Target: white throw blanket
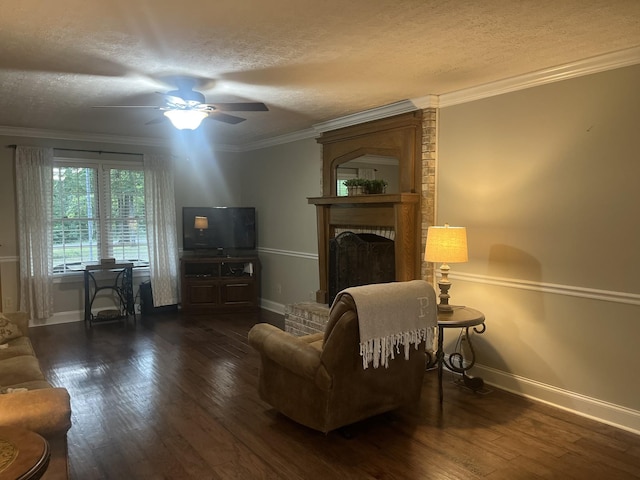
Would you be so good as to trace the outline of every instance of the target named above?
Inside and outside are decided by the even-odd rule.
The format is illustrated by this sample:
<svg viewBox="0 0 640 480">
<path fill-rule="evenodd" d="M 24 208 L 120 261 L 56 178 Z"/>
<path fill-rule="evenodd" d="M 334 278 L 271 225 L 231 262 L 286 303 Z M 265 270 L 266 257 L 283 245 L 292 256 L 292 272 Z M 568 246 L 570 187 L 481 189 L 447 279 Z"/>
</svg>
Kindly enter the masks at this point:
<svg viewBox="0 0 640 480">
<path fill-rule="evenodd" d="M 376 284 L 348 288 L 336 295 L 336 300 L 344 293 L 351 295 L 355 302 L 359 320 L 360 342 L 360 353 L 363 359 L 363 366 L 366 370 L 371 362 L 376 369 L 380 365 L 388 366 L 389 358 L 394 359 L 396 353 L 400 354 L 400 344 L 404 347 L 405 359 L 409 359 L 409 351 L 412 344 L 417 348 L 422 341 L 426 341 L 429 347 L 433 346 L 434 332 L 437 322 L 437 308 L 435 292 L 430 284 L 422 280 Z"/>
</svg>

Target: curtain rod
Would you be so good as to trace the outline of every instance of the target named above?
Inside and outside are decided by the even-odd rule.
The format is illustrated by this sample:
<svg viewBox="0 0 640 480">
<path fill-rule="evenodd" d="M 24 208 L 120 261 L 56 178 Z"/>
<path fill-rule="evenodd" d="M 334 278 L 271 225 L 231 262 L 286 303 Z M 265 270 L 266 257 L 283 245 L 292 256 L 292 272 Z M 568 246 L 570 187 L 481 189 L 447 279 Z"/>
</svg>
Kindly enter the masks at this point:
<svg viewBox="0 0 640 480">
<path fill-rule="evenodd" d="M 87 153 L 110 154 L 128 155 L 143 156 L 143 154 L 139 153 L 132 153 L 112 151 L 100 150 L 79 149 L 63 148 L 55 148 L 54 146 L 53 150 L 63 151 L 82 152 Z M 13 144 L 11 145 L 7 145 L 6 148 L 17 148 L 17 145 Z"/>
</svg>

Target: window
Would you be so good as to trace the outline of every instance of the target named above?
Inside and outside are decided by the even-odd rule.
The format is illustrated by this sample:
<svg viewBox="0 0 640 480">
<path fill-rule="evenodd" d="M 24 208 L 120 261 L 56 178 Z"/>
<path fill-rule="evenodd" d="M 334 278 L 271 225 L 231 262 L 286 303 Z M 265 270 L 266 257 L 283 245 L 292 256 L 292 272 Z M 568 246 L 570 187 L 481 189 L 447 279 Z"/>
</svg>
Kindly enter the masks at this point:
<svg viewBox="0 0 640 480">
<path fill-rule="evenodd" d="M 338 169 L 337 174 L 337 182 L 336 186 L 337 196 L 348 196 L 347 188 L 344 184 L 345 179 L 346 180 L 358 178 L 357 171 L 354 169 Z"/>
<path fill-rule="evenodd" d="M 63 273 L 81 269 L 83 263 L 99 261 L 103 258 L 112 257 L 121 262 L 148 263 L 148 256 L 144 200 L 144 172 L 139 168 L 97 162 L 59 161 L 55 162 L 53 173 L 53 257 L 54 273 Z"/>
</svg>

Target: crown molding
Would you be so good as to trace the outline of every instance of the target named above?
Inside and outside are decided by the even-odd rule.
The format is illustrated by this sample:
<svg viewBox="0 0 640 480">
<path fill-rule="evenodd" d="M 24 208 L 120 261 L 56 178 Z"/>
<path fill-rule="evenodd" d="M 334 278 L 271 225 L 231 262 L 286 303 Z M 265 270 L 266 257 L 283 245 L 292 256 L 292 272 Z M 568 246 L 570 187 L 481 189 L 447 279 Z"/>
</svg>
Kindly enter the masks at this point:
<svg viewBox="0 0 640 480">
<path fill-rule="evenodd" d="M 633 65 L 640 63 L 640 46 L 610 53 L 540 70 L 526 74 L 443 94 L 439 96 L 439 107 L 445 107 L 483 99 L 511 92 L 530 88 L 551 83 Z"/>
<path fill-rule="evenodd" d="M 249 143 L 237 147 L 232 151 L 243 152 L 266 148 L 305 139 L 314 138 L 318 137 L 318 132 L 312 128 L 301 130 L 294 132 Z"/>
<path fill-rule="evenodd" d="M 413 111 L 419 108 L 427 108 L 425 107 L 418 107 L 410 100 L 405 100 L 395 103 L 336 118 L 325 122 L 314 124 L 311 129 L 307 129 L 256 142 L 249 143 L 240 148 L 238 151 L 249 151 L 284 144 L 303 139 L 319 137 L 322 133 L 354 125 L 356 125 L 397 115 Z M 420 98 L 424 99 L 437 100 L 436 96 L 428 96 Z"/>
<path fill-rule="evenodd" d="M 88 133 L 60 131 L 22 127 L 0 126 L 0 136 L 7 136 L 71 141 L 97 143 L 103 144 L 105 143 L 123 145 L 164 148 L 171 149 L 172 143 L 164 139 L 159 139 L 147 137 L 135 137 Z M 216 144 L 214 149 L 220 151 L 235 152 L 242 151 L 242 148 L 232 145 L 220 144 Z"/>
<path fill-rule="evenodd" d="M 418 109 L 422 110 L 428 108 L 438 108 L 440 105 L 440 101 L 439 96 L 430 94 L 422 97 L 415 98 L 410 100 L 415 106 Z"/>
<path fill-rule="evenodd" d="M 163 140 L 141 137 L 137 137 L 117 136 L 104 134 L 86 133 L 60 131 L 18 127 L 0 126 L 0 135 L 20 137 L 39 138 L 85 142 L 104 143 L 158 147 L 166 147 L 169 145 Z"/>
<path fill-rule="evenodd" d="M 367 110 L 348 115 L 324 122 L 318 123 L 313 125 L 313 129 L 319 134 L 330 131 L 354 125 L 356 125 L 397 115 L 404 113 L 415 111 L 417 107 L 409 100 L 403 100 L 395 103 Z"/>
</svg>

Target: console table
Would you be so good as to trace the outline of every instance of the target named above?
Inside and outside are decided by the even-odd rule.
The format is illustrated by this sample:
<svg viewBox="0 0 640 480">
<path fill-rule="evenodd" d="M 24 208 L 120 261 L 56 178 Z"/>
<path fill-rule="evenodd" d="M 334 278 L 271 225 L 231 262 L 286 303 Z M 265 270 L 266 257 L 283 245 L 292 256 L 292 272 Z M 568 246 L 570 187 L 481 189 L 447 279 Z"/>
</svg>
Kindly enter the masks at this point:
<svg viewBox="0 0 640 480">
<path fill-rule="evenodd" d="M 443 368 L 445 365 L 449 370 L 463 375 L 463 379 L 470 388 L 474 390 L 480 390 L 483 386 L 483 380 L 478 377 L 473 378 L 467 377 L 466 372 L 474 366 L 475 362 L 475 352 L 469 332 L 470 327 L 478 334 L 483 334 L 486 328 L 484 314 L 477 310 L 468 307 L 460 306 L 453 306 L 452 311 L 438 311 L 438 317 L 437 321 L 438 329 L 438 345 L 435 359 L 431 358 L 426 366 L 429 368 L 437 366 L 438 372 L 439 400 L 441 405 L 443 401 L 443 388 L 442 384 Z M 453 328 L 464 329 L 465 338 L 468 344 L 471 356 L 465 367 L 463 354 L 459 352 L 450 353 L 449 360 L 445 359 L 444 344 L 444 330 Z"/>
<path fill-rule="evenodd" d="M 86 265 L 84 271 L 84 290 L 85 302 L 84 317 L 85 325 L 91 327 L 93 322 L 108 321 L 119 319 L 128 320 L 129 316 L 133 316 L 134 324 L 136 323 L 135 302 L 133 291 L 133 263 L 103 263 L 94 265 Z M 92 314 L 92 307 L 98 292 L 104 290 L 110 290 L 115 293 L 119 304 L 118 315 L 108 315 Z M 94 273 L 98 272 L 104 272 L 99 275 L 100 279 L 100 284 Z M 110 283 L 101 283 L 109 279 Z"/>
</svg>

